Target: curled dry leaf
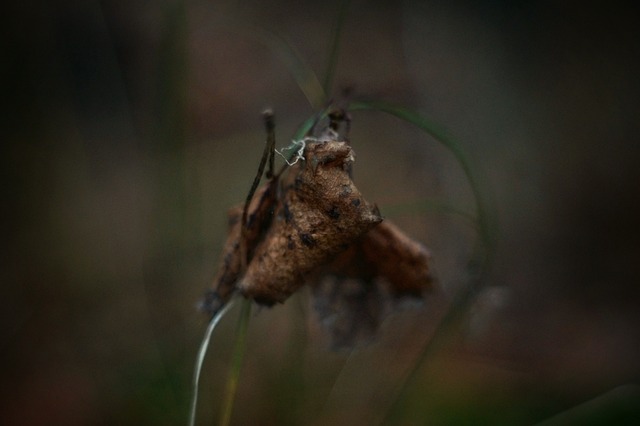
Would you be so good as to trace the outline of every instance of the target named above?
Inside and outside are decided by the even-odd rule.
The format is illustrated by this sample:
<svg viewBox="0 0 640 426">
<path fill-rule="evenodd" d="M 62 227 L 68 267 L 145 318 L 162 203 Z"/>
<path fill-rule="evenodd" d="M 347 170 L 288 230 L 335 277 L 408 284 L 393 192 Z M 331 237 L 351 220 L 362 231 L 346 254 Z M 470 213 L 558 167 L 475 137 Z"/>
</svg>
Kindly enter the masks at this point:
<svg viewBox="0 0 640 426">
<path fill-rule="evenodd" d="M 410 297 L 419 298 L 433 284 L 428 264 L 429 254 L 425 248 L 411 239 L 390 222 L 383 222 L 376 206 L 367 202 L 352 181 L 350 172 L 355 156 L 351 147 L 345 142 L 333 140 L 306 138 L 301 160 L 287 170 L 284 177 L 275 176 L 257 191 L 247 208 L 247 217 L 244 233 L 242 229 L 242 205 L 229 211 L 229 234 L 223 250 L 222 260 L 211 291 L 207 292 L 202 309 L 212 315 L 226 303 L 235 290 L 265 306 L 283 302 L 306 282 L 312 284 L 316 307 L 321 318 L 331 331 L 336 345 L 347 345 L 374 335 L 390 301 Z"/>
<path fill-rule="evenodd" d="M 345 142 L 312 140 L 306 144 L 303 154 L 307 161 L 300 161 L 290 168 L 283 179 L 273 178 L 256 192 L 248 208 L 247 222 L 243 240 L 241 218 L 242 206 L 234 207 L 229 214 L 230 232 L 224 247 L 222 261 L 214 281 L 215 289 L 206 295 L 202 308 L 213 315 L 230 297 L 234 289 L 261 304 L 268 305 L 283 301 L 304 284 L 306 275 L 338 254 L 382 220 L 376 206 L 368 203 L 349 177 L 348 170 L 354 159 L 353 150 Z M 246 268 L 243 268 L 242 244 L 246 246 Z"/>
<path fill-rule="evenodd" d="M 309 142 L 304 152 L 306 161 L 297 163 L 289 173 L 288 182 L 283 182 L 283 196 L 278 204 L 273 223 L 261 244 L 257 248 L 244 276 L 237 286 L 245 296 L 267 305 L 283 301 L 304 284 L 306 275 L 338 254 L 382 220 L 376 207 L 369 204 L 362 196 L 346 171 L 354 159 L 351 148 L 344 142 L 331 141 L 323 142 Z"/>
<path fill-rule="evenodd" d="M 380 323 L 391 310 L 409 300 L 420 302 L 424 292 L 432 289 L 434 281 L 429 266 L 430 254 L 426 248 L 410 238 L 389 221 L 384 221 L 354 243 L 346 250 L 336 256 L 332 262 L 319 268 L 318 273 L 310 280 L 315 308 L 323 325 L 329 329 L 334 347 L 350 347 L 357 343 L 369 341 L 375 334 Z"/>
<path fill-rule="evenodd" d="M 223 248 L 222 257 L 217 273 L 213 280 L 214 288 L 207 292 L 201 304 L 201 309 L 212 316 L 229 300 L 235 289 L 243 268 L 242 253 L 242 225 L 241 221 L 243 209 L 243 205 L 236 205 L 228 211 L 228 220 L 229 232 Z M 271 179 L 268 183 L 262 186 L 255 194 L 249 206 L 244 236 L 247 250 L 246 257 L 250 259 L 257 244 L 269 228 L 273 215 L 278 187 L 278 179 Z"/>
</svg>

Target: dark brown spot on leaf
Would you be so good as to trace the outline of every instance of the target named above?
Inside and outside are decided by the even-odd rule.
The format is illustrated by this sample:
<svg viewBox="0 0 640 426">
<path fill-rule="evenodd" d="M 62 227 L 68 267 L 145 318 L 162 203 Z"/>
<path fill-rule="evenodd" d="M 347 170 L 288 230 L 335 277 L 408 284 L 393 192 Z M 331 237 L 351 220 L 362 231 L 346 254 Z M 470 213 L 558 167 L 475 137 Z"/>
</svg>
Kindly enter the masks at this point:
<svg viewBox="0 0 640 426">
<path fill-rule="evenodd" d="M 312 236 L 310 234 L 302 233 L 299 236 L 301 241 L 305 246 L 309 247 L 313 247 L 316 243 Z"/>
<path fill-rule="evenodd" d="M 296 248 L 296 245 L 291 236 L 292 235 L 288 235 L 287 238 L 288 241 L 287 246 L 288 249 L 291 250 Z"/>
<path fill-rule="evenodd" d="M 284 218 L 287 223 L 289 223 L 292 221 L 293 217 L 290 211 L 289 207 L 287 203 L 285 203 L 284 202 L 283 207 Z"/>
<path fill-rule="evenodd" d="M 327 213 L 330 218 L 336 220 L 334 219 L 338 219 L 340 216 L 340 212 L 338 207 L 336 206 L 332 206 L 328 211 Z"/>
</svg>

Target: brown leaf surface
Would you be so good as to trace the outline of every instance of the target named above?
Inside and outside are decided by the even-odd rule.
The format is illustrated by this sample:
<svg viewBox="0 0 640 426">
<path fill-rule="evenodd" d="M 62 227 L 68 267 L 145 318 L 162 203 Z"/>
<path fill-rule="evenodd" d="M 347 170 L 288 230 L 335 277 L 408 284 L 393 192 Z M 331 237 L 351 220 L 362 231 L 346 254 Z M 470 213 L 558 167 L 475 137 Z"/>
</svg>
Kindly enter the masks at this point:
<svg viewBox="0 0 640 426">
<path fill-rule="evenodd" d="M 310 283 L 313 289 L 314 305 L 321 322 L 330 331 L 333 347 L 349 347 L 371 340 L 385 316 L 400 303 L 409 299 L 420 302 L 425 292 L 433 289 L 434 281 L 429 266 L 430 253 L 425 247 L 411 239 L 396 226 L 387 220 L 374 228 L 327 264 L 320 268 Z"/>
<path fill-rule="evenodd" d="M 223 248 L 222 257 L 217 273 L 213 280 L 214 284 L 214 289 L 208 292 L 201 304 L 201 309 L 213 316 L 229 300 L 242 273 L 241 220 L 244 205 L 236 205 L 228 211 L 228 220 L 229 232 Z M 257 190 L 248 209 L 248 216 L 244 235 L 247 252 L 247 259 L 251 259 L 255 246 L 268 228 L 272 219 L 276 201 L 277 189 L 277 180 L 273 179 Z"/>
<path fill-rule="evenodd" d="M 284 301 L 303 284 L 307 274 L 343 250 L 382 220 L 376 208 L 365 200 L 348 175 L 347 169 L 354 159 L 352 150 L 346 143 L 334 141 L 322 142 L 309 142 L 304 151 L 306 161 L 300 162 L 291 170 L 283 187 L 284 194 L 278 206 L 273 223 L 263 242 L 259 245 L 245 275 L 239 283 L 239 289 L 245 296 L 267 305 Z"/>
<path fill-rule="evenodd" d="M 302 157 L 287 170 L 284 178 L 274 177 L 256 192 L 248 208 L 245 229 L 242 233 L 242 206 L 234 207 L 229 214 L 229 232 L 218 273 L 214 280 L 214 289 L 205 296 L 202 308 L 212 316 L 228 301 L 235 290 L 265 306 L 283 302 L 308 281 L 312 285 L 315 306 L 322 323 L 330 330 L 334 346 L 348 346 L 368 340 L 374 335 L 384 317 L 399 300 L 408 298 L 420 300 L 426 290 L 433 288 L 433 281 L 429 267 L 430 253 L 389 221 L 383 222 L 376 206 L 367 202 L 352 181 L 350 171 L 355 158 L 353 150 L 347 143 L 333 140 L 306 138 Z"/>
</svg>

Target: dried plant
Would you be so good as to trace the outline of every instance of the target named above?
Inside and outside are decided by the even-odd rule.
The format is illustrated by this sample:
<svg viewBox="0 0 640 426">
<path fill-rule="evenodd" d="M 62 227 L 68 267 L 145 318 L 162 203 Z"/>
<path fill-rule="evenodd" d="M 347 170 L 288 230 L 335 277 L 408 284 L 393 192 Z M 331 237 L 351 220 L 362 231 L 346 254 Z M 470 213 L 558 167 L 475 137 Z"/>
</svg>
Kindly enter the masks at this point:
<svg viewBox="0 0 640 426">
<path fill-rule="evenodd" d="M 369 338 L 374 334 L 383 316 L 396 301 L 408 297 L 419 299 L 434 285 L 428 264 L 430 255 L 424 247 L 407 236 L 398 228 L 381 217 L 377 207 L 366 200 L 350 178 L 355 154 L 348 142 L 339 139 L 335 120 L 317 137 L 307 136 L 294 143 L 295 157 L 278 175 L 273 173 L 274 140 L 273 115 L 268 111 L 265 115 L 268 134 L 267 143 L 254 185 L 244 205 L 232 208 L 229 214 L 229 233 L 213 288 L 205 297 L 202 307 L 212 317 L 236 292 L 263 305 L 281 303 L 306 283 L 312 284 L 316 308 L 323 323 L 331 332 L 335 346 L 349 346 Z M 255 190 L 268 160 L 268 182 Z M 343 113 L 333 117 L 344 117 Z"/>
<path fill-rule="evenodd" d="M 386 314 L 409 301 L 421 302 L 426 295 L 438 290 L 431 273 L 429 251 L 387 220 L 383 220 L 375 205 L 368 203 L 352 181 L 351 170 L 356 156 L 347 139 L 350 122 L 349 112 L 368 110 L 390 115 L 415 126 L 448 150 L 462 169 L 475 199 L 475 212 L 462 211 L 446 204 L 438 206 L 437 210 L 459 214 L 473 224 L 478 236 L 467 270 L 468 282 L 446 305 L 445 313 L 438 319 L 433 336 L 423 346 L 418 357 L 399 381 L 388 406 L 380 409 L 387 421 L 399 413 L 399 404 L 419 369 L 460 319 L 484 283 L 492 258 L 495 229 L 479 180 L 461 146 L 437 125 L 411 109 L 381 101 L 353 101 L 341 108 L 322 111 L 309 119 L 299 128 L 289 149 L 293 154 L 278 173 L 274 173 L 274 156 L 276 152 L 273 116 L 270 112 L 265 114 L 268 138 L 258 171 L 245 203 L 229 210 L 229 231 L 218 270 L 211 289 L 205 295 L 201 307 L 212 319 L 199 354 L 194 383 L 194 397 L 191 413 L 191 425 L 195 422 L 198 375 L 212 327 L 227 309 L 235 293 L 244 296 L 231 370 L 228 379 L 220 424 L 229 424 L 244 351 L 249 320 L 251 301 L 268 306 L 283 302 L 303 285 L 309 284 L 318 317 L 329 332 L 335 347 L 348 347 L 372 339 Z M 245 27 L 244 34 L 265 46 L 282 59 L 314 109 L 328 104 L 336 66 L 341 34 L 349 4 L 348 0 L 342 2 L 332 34 L 326 71 L 322 82 L 287 41 L 276 33 L 232 19 L 226 24 L 235 31 Z M 314 132 L 317 122 L 328 117 L 329 125 L 319 132 Z M 337 131 L 340 121 L 346 124 L 345 136 L 339 137 Z M 264 174 L 268 182 L 258 187 Z"/>
</svg>

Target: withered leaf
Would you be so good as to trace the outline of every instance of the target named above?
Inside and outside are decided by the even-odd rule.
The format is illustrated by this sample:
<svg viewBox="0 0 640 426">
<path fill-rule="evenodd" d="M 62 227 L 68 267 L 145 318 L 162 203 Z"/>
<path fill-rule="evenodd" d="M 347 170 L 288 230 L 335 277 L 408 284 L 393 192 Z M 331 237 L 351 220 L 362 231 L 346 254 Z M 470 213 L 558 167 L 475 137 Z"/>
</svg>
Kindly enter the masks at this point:
<svg viewBox="0 0 640 426">
<path fill-rule="evenodd" d="M 313 305 L 318 316 L 321 324 L 330 334 L 333 349 L 350 348 L 362 343 L 367 343 L 373 339 L 385 315 L 387 298 L 381 292 L 381 288 L 375 281 L 328 274 L 319 276 L 312 286 Z"/>
<path fill-rule="evenodd" d="M 213 315 L 226 303 L 235 291 L 264 305 L 283 302 L 307 281 L 312 285 L 316 309 L 322 321 L 331 332 L 335 346 L 343 346 L 366 340 L 374 335 L 390 306 L 406 297 L 418 299 L 433 286 L 428 251 L 388 221 L 383 222 L 376 206 L 366 201 L 349 176 L 355 156 L 348 143 L 326 138 L 306 138 L 297 163 L 287 169 L 284 177 L 274 176 L 256 192 L 247 208 L 246 225 L 242 224 L 243 205 L 229 211 L 229 231 L 213 289 L 207 293 L 202 304 L 203 310 Z"/>
<path fill-rule="evenodd" d="M 329 263 L 320 267 L 310 282 L 313 290 L 314 305 L 322 323 L 331 333 L 333 347 L 349 347 L 371 339 L 385 316 L 397 305 L 409 299 L 420 301 L 425 293 L 433 288 L 434 282 L 429 266 L 430 254 L 427 249 L 407 236 L 397 226 L 386 220 L 351 245 L 348 249 L 338 255 Z"/>
<path fill-rule="evenodd" d="M 278 205 L 273 222 L 263 241 L 259 244 L 243 278 L 239 282 L 238 287 L 245 296 L 267 305 L 284 301 L 303 284 L 307 274 L 343 250 L 382 220 L 375 206 L 370 205 L 362 196 L 347 173 L 347 169 L 354 160 L 352 148 L 344 142 L 332 141 L 323 142 L 313 141 L 308 143 L 304 151 L 306 161 L 298 163 L 290 170 L 287 181 L 283 183 L 283 194 Z"/>
<path fill-rule="evenodd" d="M 204 299 L 201 303 L 201 309 L 212 316 L 228 301 L 236 287 L 242 271 L 242 249 L 241 245 L 242 229 L 241 219 L 244 205 L 236 205 L 228 211 L 228 220 L 229 232 L 223 248 L 222 259 L 214 278 L 215 288 L 206 293 Z M 244 235 L 247 251 L 246 255 L 249 260 L 252 256 L 254 248 L 260 239 L 268 229 L 273 217 L 274 210 L 276 203 L 277 187 L 278 181 L 273 179 L 257 190 L 248 209 L 248 216 Z"/>
</svg>

